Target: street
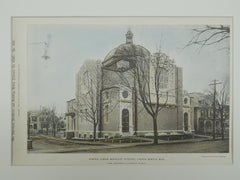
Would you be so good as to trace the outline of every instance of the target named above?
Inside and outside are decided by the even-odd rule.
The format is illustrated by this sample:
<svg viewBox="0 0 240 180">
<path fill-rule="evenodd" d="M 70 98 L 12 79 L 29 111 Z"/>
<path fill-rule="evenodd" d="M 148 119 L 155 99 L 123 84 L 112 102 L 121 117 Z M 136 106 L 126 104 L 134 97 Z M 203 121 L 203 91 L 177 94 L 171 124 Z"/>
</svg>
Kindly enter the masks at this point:
<svg viewBox="0 0 240 180">
<path fill-rule="evenodd" d="M 159 141 L 159 145 L 153 145 L 152 142 L 124 143 L 109 143 L 88 141 L 68 140 L 58 138 L 43 136 L 38 136 L 33 138 L 33 148 L 27 152 L 34 153 L 93 153 L 227 153 L 229 150 L 229 140 L 223 140 L 225 141 L 219 140 L 213 141 L 205 139 L 192 139 L 172 141 Z"/>
<path fill-rule="evenodd" d="M 228 144 L 229 144 L 227 140 L 223 141 L 206 141 L 187 143 L 177 143 L 169 144 L 149 145 L 141 145 L 133 147 L 118 148 L 110 149 L 96 149 L 85 151 L 83 152 L 96 153 L 120 153 L 118 152 L 125 153 L 227 153 L 228 151 Z"/>
</svg>

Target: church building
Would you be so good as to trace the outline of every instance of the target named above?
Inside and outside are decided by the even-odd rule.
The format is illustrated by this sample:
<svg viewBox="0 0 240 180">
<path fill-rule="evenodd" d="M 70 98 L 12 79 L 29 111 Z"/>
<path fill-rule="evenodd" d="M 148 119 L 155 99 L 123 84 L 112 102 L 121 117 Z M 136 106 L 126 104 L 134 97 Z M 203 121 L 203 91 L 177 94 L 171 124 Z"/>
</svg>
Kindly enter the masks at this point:
<svg viewBox="0 0 240 180">
<path fill-rule="evenodd" d="M 153 119 L 146 108 L 146 102 L 153 110 L 158 104 L 161 110 L 159 111 L 157 119 L 157 127 L 159 135 L 172 134 L 180 134 L 184 132 L 183 112 L 183 92 L 182 87 L 183 81 L 182 68 L 176 66 L 173 60 L 168 57 L 164 52 L 157 52 L 152 54 L 144 47 L 134 44 L 133 39 L 133 33 L 129 30 L 126 34 L 126 42 L 122 44 L 110 51 L 102 62 L 98 61 L 86 61 L 79 71 L 76 76 L 76 96 L 74 101 L 67 101 L 68 106 L 66 115 L 67 123 L 67 127 L 66 134 L 72 134 L 68 137 L 83 138 L 105 138 L 127 136 L 153 136 Z"/>
</svg>

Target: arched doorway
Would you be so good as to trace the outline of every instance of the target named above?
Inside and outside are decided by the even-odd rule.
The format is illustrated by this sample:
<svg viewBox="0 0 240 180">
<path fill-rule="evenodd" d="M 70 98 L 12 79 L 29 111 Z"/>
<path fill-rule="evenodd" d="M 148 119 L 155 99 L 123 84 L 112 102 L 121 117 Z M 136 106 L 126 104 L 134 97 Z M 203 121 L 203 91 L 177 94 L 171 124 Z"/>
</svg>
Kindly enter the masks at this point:
<svg viewBox="0 0 240 180">
<path fill-rule="evenodd" d="M 188 113 L 185 112 L 184 115 L 184 131 L 188 131 L 189 130 L 188 127 Z"/>
<path fill-rule="evenodd" d="M 122 112 L 122 132 L 129 132 L 129 110 L 127 109 L 123 109 Z"/>
</svg>

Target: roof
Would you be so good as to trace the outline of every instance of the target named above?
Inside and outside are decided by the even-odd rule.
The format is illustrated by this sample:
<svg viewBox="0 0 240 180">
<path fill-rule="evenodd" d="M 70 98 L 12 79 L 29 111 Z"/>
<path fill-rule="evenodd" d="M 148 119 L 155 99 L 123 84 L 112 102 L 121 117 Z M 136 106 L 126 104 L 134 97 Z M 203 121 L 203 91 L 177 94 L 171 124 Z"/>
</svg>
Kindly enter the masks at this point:
<svg viewBox="0 0 240 180">
<path fill-rule="evenodd" d="M 103 62 L 103 64 L 108 64 L 108 62 L 112 62 L 114 60 L 128 59 L 128 60 L 138 56 L 139 57 L 146 57 L 151 55 L 151 53 L 144 47 L 140 45 L 133 44 L 132 37 L 133 35 L 129 30 L 126 35 L 126 43 L 122 44 L 115 48 L 110 51 L 106 56 Z"/>
</svg>

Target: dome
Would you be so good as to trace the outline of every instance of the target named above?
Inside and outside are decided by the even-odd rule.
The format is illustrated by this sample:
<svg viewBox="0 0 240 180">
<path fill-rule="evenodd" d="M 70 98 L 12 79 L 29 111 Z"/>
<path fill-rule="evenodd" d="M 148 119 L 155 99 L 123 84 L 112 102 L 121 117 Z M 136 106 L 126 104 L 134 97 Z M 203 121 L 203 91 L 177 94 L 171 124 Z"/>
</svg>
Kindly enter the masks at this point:
<svg viewBox="0 0 240 180">
<path fill-rule="evenodd" d="M 124 44 L 122 44 L 110 51 L 105 58 L 103 62 L 105 63 L 110 60 L 112 59 L 121 58 L 125 57 L 127 59 L 133 57 L 139 56 L 141 57 L 145 57 L 150 56 L 150 52 L 145 48 L 142 46 L 133 44 L 132 38 L 133 36 L 132 32 L 129 30 L 126 34 L 126 43 Z"/>
<path fill-rule="evenodd" d="M 127 56 L 125 57 L 130 56 L 128 57 L 133 56 L 139 56 L 143 57 L 150 56 L 150 52 L 145 48 L 139 45 L 129 44 L 122 44 L 120 45 L 116 48 L 115 48 L 108 53 L 104 60 L 104 62 L 110 60 L 112 58 L 122 57 Z"/>
</svg>

